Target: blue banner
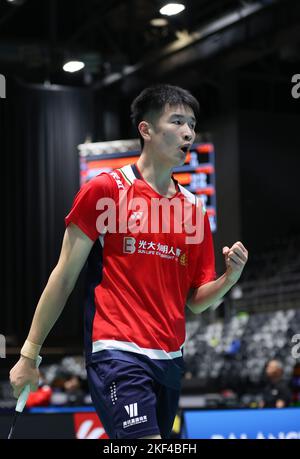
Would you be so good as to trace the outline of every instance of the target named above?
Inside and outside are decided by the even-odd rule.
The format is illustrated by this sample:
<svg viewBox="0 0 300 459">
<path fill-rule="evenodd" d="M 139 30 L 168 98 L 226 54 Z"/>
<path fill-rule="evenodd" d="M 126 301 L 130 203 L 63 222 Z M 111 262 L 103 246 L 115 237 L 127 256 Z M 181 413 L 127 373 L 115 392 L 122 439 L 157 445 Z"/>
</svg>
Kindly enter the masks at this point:
<svg viewBox="0 0 300 459">
<path fill-rule="evenodd" d="M 264 409 L 216 410 L 206 411 L 202 410 L 184 411 L 185 433 L 185 437 L 192 439 L 300 439 L 300 408 L 287 408 L 283 409 Z"/>
</svg>

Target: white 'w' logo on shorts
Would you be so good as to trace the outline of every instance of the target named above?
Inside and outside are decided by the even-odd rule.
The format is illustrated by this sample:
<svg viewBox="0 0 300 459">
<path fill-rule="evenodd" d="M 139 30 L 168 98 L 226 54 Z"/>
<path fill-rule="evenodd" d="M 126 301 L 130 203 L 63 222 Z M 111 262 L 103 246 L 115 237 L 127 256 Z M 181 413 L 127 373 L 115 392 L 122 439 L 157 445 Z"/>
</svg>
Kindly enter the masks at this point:
<svg viewBox="0 0 300 459">
<path fill-rule="evenodd" d="M 139 404 L 136 403 L 132 404 L 124 406 L 127 412 L 130 417 L 131 418 L 137 416 L 138 416 L 138 405 Z"/>
</svg>

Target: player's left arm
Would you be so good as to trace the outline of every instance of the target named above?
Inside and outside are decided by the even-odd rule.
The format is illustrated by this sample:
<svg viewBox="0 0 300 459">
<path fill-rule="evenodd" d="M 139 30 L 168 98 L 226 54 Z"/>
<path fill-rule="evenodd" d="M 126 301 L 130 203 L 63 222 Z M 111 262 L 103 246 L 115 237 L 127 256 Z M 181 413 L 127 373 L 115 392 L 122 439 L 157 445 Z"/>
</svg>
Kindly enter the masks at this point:
<svg viewBox="0 0 300 459">
<path fill-rule="evenodd" d="M 223 248 L 223 254 L 225 258 L 226 270 L 224 274 L 217 279 L 200 286 L 200 287 L 190 290 L 187 300 L 187 306 L 195 314 L 202 312 L 222 298 L 236 283 L 240 277 L 247 262 L 248 258 L 248 251 L 240 241 L 234 243 L 231 248 L 227 247 L 227 246 Z"/>
</svg>

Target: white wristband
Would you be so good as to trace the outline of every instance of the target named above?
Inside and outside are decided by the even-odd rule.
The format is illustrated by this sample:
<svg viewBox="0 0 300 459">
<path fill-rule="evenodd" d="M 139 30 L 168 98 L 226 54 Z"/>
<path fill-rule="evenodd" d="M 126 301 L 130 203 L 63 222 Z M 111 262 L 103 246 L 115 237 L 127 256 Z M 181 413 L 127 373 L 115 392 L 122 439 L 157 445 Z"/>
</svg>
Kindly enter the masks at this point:
<svg viewBox="0 0 300 459">
<path fill-rule="evenodd" d="M 42 346 L 40 345 L 35 344 L 27 340 L 26 340 L 21 350 L 20 354 L 25 357 L 29 358 L 36 361 L 38 356 L 39 356 L 40 350 Z"/>
</svg>

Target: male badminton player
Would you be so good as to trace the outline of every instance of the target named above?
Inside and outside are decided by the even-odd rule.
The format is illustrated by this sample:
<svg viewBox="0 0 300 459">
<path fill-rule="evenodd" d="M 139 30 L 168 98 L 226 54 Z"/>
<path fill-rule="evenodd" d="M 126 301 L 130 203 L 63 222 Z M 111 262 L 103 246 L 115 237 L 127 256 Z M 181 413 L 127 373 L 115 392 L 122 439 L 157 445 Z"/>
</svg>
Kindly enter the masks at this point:
<svg viewBox="0 0 300 459">
<path fill-rule="evenodd" d="M 197 101 L 187 90 L 169 85 L 157 85 L 144 90 L 132 103 L 132 118 L 141 141 L 141 154 L 136 163 L 108 173 L 103 173 L 91 180 L 80 189 L 65 220 L 66 226 L 60 257 L 39 300 L 28 336 L 21 351 L 20 359 L 10 372 L 10 379 L 16 397 L 27 382 L 36 387 L 38 379 L 35 361 L 48 334 L 60 315 L 82 269 L 87 260 L 87 294 L 85 308 L 85 346 L 88 381 L 93 402 L 109 438 L 169 438 L 178 405 L 181 378 L 183 373 L 183 346 L 185 338 L 185 305 L 195 313 L 200 313 L 219 300 L 239 280 L 249 254 L 241 242 L 223 248 L 226 268 L 224 274 L 216 279 L 212 237 L 206 211 L 194 195 L 182 187 L 172 176 L 172 167 L 184 164 L 187 153 L 195 138 L 195 125 L 199 106 Z M 169 204 L 171 224 L 168 231 L 162 231 L 167 212 L 161 211 L 157 229 L 149 228 L 149 217 L 157 202 L 163 198 L 165 205 Z M 194 233 L 186 227 L 185 214 L 179 212 L 181 205 L 190 209 L 191 221 L 196 222 Z M 124 197 L 133 204 L 135 198 L 140 206 L 124 206 Z M 109 213 L 103 203 L 115 203 L 115 208 Z M 190 242 L 187 238 L 198 231 L 202 236 Z M 99 223 L 105 215 L 105 226 Z"/>
</svg>

